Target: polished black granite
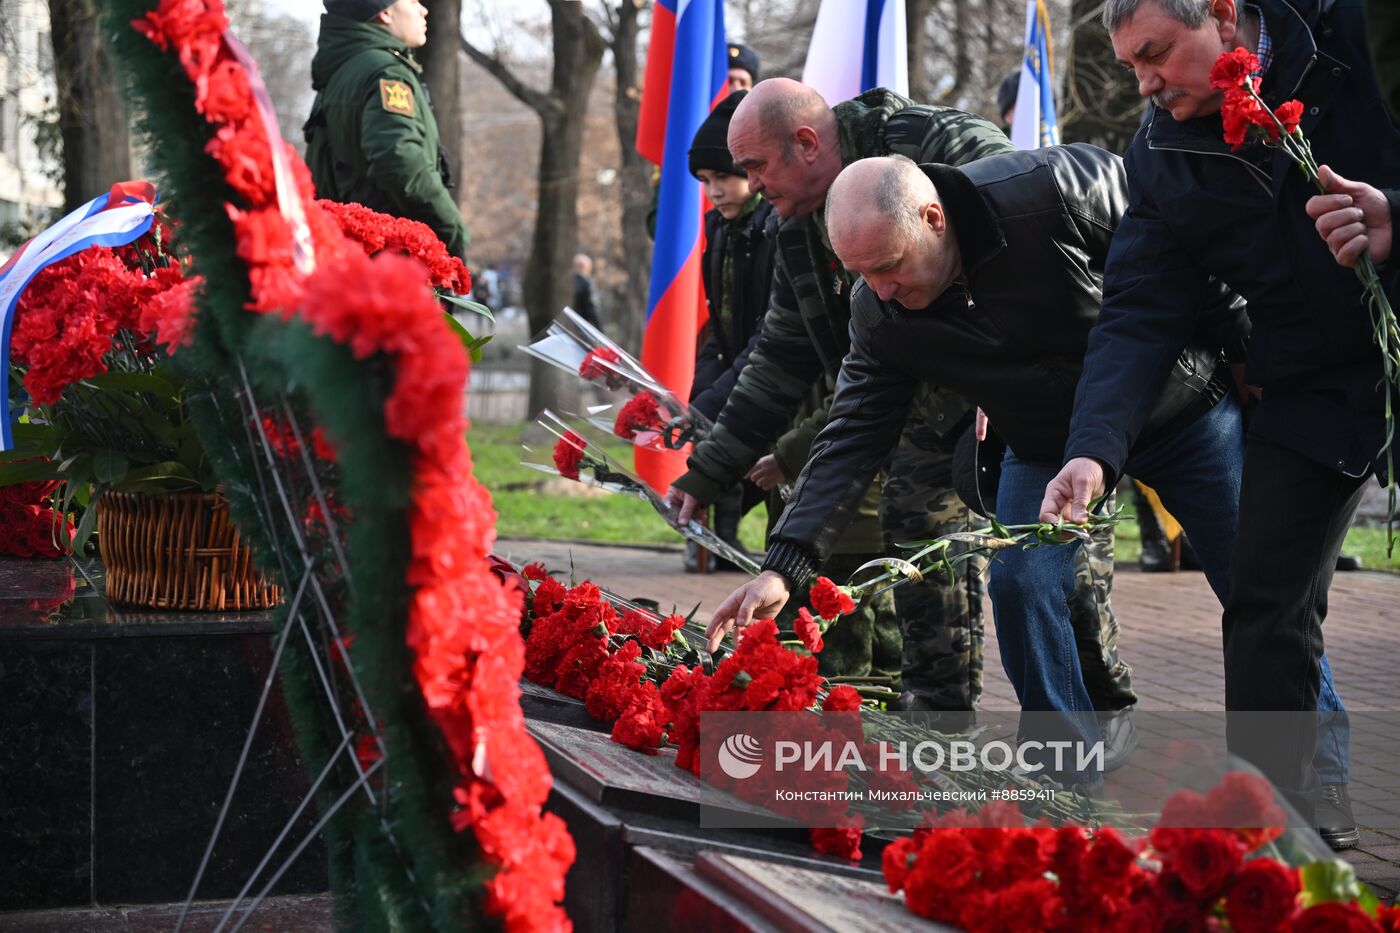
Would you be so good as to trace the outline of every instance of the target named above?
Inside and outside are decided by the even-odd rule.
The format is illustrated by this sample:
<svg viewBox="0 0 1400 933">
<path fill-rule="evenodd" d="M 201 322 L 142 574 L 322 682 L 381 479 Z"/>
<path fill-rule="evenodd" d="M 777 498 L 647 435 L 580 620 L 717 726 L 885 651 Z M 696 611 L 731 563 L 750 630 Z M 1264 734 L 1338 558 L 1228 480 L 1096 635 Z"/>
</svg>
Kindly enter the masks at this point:
<svg viewBox="0 0 1400 933">
<path fill-rule="evenodd" d="M 87 903 L 91 889 L 91 842 L 92 646 L 71 642 L 0 647 L 0 878 L 0 908 L 43 907 Z"/>
<path fill-rule="evenodd" d="M 202 612 L 145 610 L 113 605 L 102 595 L 103 567 L 96 559 L 32 560 L 0 557 L 0 643 L 30 639 L 85 639 L 150 635 L 271 633 L 271 613 L 267 610 L 240 612 Z"/>
<path fill-rule="evenodd" d="M 272 658 L 272 625 L 269 613 L 155 613 L 112 607 L 102 595 L 100 565 L 84 562 L 0 560 L 0 878 L 0 910 L 98 904 L 182 901 L 188 892 L 239 758 Z M 307 790 L 280 690 L 274 688 L 252 745 L 237 795 L 200 891 L 201 898 L 235 896 Z M 316 841 L 276 887 L 278 894 L 326 890 L 324 847 Z M 316 819 L 311 806 L 282 852 L 289 851 Z"/>
<path fill-rule="evenodd" d="M 173 933 L 184 911 L 183 933 L 213 933 L 228 906 L 226 902 L 195 902 L 185 913 L 183 903 L 120 907 L 91 908 L 0 913 L 0 933 Z M 333 905 L 330 895 L 272 897 L 259 904 L 245 928 L 257 930 L 275 930 L 281 933 L 329 933 L 333 928 Z"/>
</svg>

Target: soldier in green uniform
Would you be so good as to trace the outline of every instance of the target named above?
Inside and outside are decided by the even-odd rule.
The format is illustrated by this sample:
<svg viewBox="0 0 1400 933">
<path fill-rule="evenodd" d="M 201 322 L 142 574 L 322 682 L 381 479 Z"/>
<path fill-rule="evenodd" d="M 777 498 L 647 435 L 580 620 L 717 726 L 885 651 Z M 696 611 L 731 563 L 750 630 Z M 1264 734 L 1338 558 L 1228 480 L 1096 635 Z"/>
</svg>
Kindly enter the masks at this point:
<svg viewBox="0 0 1400 933">
<path fill-rule="evenodd" d="M 380 212 L 423 222 L 433 229 L 452 254 L 464 259 L 469 235 L 451 190 L 450 172 L 413 50 L 426 44 L 426 9 L 419 0 L 326 0 L 311 74 L 317 95 L 304 130 L 307 144 L 306 158 L 319 196 L 337 201 L 358 203 Z"/>
</svg>

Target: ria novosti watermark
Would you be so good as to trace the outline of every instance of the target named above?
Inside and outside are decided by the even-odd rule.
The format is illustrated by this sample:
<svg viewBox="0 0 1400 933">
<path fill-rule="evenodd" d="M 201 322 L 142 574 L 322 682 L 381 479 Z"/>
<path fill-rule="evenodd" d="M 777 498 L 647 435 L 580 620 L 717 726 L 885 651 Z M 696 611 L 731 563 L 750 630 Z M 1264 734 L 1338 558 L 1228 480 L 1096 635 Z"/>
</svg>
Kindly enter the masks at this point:
<svg viewBox="0 0 1400 933">
<path fill-rule="evenodd" d="M 1015 770 L 1029 775 L 1041 772 L 1089 774 L 1104 770 L 1105 743 L 1062 740 L 988 741 L 979 745 L 973 741 L 956 739 L 940 740 L 881 742 L 872 745 L 851 740 L 800 741 L 777 739 L 772 741 L 771 771 L 776 774 L 798 771 L 857 772 L 1003 772 Z M 742 731 L 726 738 L 716 751 L 716 760 L 723 773 L 736 780 L 746 780 L 756 775 L 765 766 L 764 742 Z"/>
</svg>

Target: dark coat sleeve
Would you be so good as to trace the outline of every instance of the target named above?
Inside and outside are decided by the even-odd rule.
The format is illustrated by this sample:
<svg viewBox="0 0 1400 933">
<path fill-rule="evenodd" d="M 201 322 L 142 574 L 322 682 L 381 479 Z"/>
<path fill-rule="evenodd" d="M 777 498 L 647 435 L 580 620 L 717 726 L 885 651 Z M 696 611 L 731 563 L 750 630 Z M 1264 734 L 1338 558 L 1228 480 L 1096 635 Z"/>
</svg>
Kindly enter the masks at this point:
<svg viewBox="0 0 1400 933">
<path fill-rule="evenodd" d="M 880 324 L 883 319 L 873 292 L 861 281 L 852 294 L 851 350 L 845 358 L 826 422 L 812 445 L 811 455 L 800 474 L 787 507 L 769 537 L 797 548 L 817 566 L 823 563 L 859 509 L 872 482 L 898 442 L 911 403 L 919 384 L 914 377 L 880 360 Z"/>
<path fill-rule="evenodd" d="M 709 391 L 729 367 L 723 357 L 721 346 L 714 332 L 715 323 L 712 321 L 705 337 L 697 350 L 695 369 L 691 390 L 691 403 L 693 407 Z M 704 412 L 712 421 L 717 412 L 713 413 Z"/>
<path fill-rule="evenodd" d="M 1203 297 L 1207 294 L 1208 274 L 1180 245 L 1148 195 L 1130 183 L 1130 203 L 1113 237 L 1106 260 L 1102 309 L 1089 339 L 1064 458 L 1091 457 L 1101 461 L 1114 478 L 1121 473 L 1129 451 L 1151 410 L 1165 378 L 1197 328 Z"/>
<path fill-rule="evenodd" d="M 676 487 L 694 496 L 702 504 L 709 504 L 741 478 L 759 457 L 763 456 L 786 429 L 823 372 L 823 365 L 800 315 L 793 290 L 784 273 L 779 268 L 756 345 L 741 371 L 710 436 L 698 445 L 687 460 L 688 472 L 675 482 Z"/>
<path fill-rule="evenodd" d="M 751 352 L 757 345 L 761 335 L 761 331 L 754 334 L 745 348 L 731 363 L 706 383 L 704 389 L 692 397 L 692 405 L 700 412 L 712 421 L 717 419 L 738 380 L 741 372 L 748 362 Z M 714 353 L 718 356 L 718 344 L 712 336 L 706 341 L 715 345 Z M 700 363 L 697 362 L 697 384 L 699 383 Z M 703 346 L 700 354 L 706 353 Z"/>
</svg>

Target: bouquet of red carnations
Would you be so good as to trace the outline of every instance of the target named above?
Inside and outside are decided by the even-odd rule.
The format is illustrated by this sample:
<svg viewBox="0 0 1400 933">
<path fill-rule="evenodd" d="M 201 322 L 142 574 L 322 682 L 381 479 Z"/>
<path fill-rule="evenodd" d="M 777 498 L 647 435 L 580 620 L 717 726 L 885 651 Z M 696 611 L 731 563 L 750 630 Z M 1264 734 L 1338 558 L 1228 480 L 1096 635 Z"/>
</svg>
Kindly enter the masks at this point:
<svg viewBox="0 0 1400 933">
<path fill-rule="evenodd" d="M 528 354 L 587 382 L 601 399 L 587 406 L 582 417 L 592 425 L 639 446 L 660 450 L 679 450 L 704 438 L 712 430 L 712 423 L 653 377 L 640 363 L 598 329 L 567 308 L 532 344 L 519 348 Z"/>
</svg>

